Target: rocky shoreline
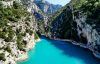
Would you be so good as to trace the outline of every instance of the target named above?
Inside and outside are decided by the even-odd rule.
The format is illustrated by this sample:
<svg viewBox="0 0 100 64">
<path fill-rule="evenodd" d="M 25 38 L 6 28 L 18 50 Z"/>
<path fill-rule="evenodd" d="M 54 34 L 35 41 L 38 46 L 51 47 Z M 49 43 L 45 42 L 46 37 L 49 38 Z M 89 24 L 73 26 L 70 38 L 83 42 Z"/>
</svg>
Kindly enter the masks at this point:
<svg viewBox="0 0 100 64">
<path fill-rule="evenodd" d="M 49 38 L 51 39 L 58 40 L 71 42 L 73 45 L 77 45 L 83 48 L 90 49 L 88 50 L 92 51 L 92 53 L 96 58 L 100 59 L 100 53 L 99 53 L 95 51 L 93 50 L 95 49 L 90 48 L 87 46 L 81 43 L 78 43 L 72 40 L 66 39 L 60 39 L 54 38 L 56 39 L 52 38 Z"/>
<path fill-rule="evenodd" d="M 35 40 L 34 37 L 34 33 L 31 37 L 31 38 L 28 44 L 27 45 L 27 51 L 23 53 L 25 54 L 22 54 L 22 56 L 18 58 L 16 58 L 16 62 L 21 61 L 27 60 L 28 58 L 28 51 L 29 51 L 35 47 L 36 43 L 37 42 L 41 40 L 39 38 Z"/>
<path fill-rule="evenodd" d="M 83 48 L 90 49 L 88 50 L 92 51 L 92 53 L 96 58 L 100 59 L 100 53 L 96 52 L 98 51 L 93 51 L 95 50 L 91 48 L 86 45 L 80 44 L 77 43 L 77 44 L 76 43 L 75 41 L 70 41 L 73 43 L 71 44 L 77 45 L 79 46 Z"/>
</svg>

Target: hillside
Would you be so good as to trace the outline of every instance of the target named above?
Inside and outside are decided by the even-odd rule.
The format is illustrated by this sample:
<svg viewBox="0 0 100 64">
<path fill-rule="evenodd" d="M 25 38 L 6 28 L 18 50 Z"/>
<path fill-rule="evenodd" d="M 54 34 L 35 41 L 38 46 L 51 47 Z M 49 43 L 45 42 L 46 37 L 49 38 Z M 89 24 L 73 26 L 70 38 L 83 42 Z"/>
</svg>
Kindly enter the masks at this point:
<svg viewBox="0 0 100 64">
<path fill-rule="evenodd" d="M 100 1 L 98 0 L 73 0 L 69 3 L 55 14 L 54 15 L 52 19 L 50 21 L 52 22 L 48 22 L 48 28 L 47 33 L 46 35 L 51 38 L 58 39 L 67 39 L 75 42 L 74 43 L 74 44 L 79 45 L 86 48 L 91 49 L 89 50 L 93 51 L 94 55 L 99 58 L 100 58 L 100 25 L 99 27 L 100 21 L 99 23 L 100 19 Z"/>
<path fill-rule="evenodd" d="M 49 13 L 49 9 L 47 12 L 43 11 L 45 8 L 43 7 L 50 6 L 55 6 L 57 5 L 52 5 L 46 2 L 44 3 L 41 1 L 39 3 L 35 3 L 37 2 L 33 0 L 0 0 L 0 64 L 16 64 L 16 61 L 18 61 L 24 57 L 25 56 L 24 60 L 25 59 L 27 58 L 27 52 L 36 45 L 35 44 L 35 43 L 38 38 L 37 32 L 43 33 L 46 24 L 48 20 L 48 16 L 49 17 L 47 13 Z M 59 8 L 61 7 L 59 5 L 58 8 L 52 11 L 54 11 L 54 12 Z M 42 3 L 43 3 L 43 5 L 39 6 L 41 2 Z M 41 7 L 41 6 L 44 8 L 43 10 Z"/>
<path fill-rule="evenodd" d="M 23 3 L 22 2 L 24 1 L 11 0 L 7 1 L 5 0 L 4 1 L 0 1 L 0 63 L 3 64 L 16 64 L 16 60 L 19 58 L 21 57 L 19 56 L 26 55 L 27 53 L 27 52 L 30 48 L 27 47 L 27 45 L 31 42 L 28 42 L 32 39 L 33 39 L 33 43 L 35 39 L 32 37 L 31 38 L 32 34 L 37 34 L 35 33 L 37 29 L 37 23 L 36 23 L 34 15 L 30 13 L 26 7 L 28 6 L 25 6 L 25 8 Z M 36 37 L 34 36 L 36 39 L 37 37 L 36 35 Z"/>
</svg>

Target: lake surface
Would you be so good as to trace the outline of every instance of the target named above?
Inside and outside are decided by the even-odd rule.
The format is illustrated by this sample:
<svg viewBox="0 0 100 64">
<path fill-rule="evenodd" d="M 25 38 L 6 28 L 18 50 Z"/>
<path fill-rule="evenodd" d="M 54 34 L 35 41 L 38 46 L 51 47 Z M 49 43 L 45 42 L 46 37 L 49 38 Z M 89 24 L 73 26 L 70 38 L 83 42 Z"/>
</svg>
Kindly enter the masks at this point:
<svg viewBox="0 0 100 64">
<path fill-rule="evenodd" d="M 39 42 L 37 42 L 36 47 L 30 51 L 29 50 L 28 56 L 29 54 L 29 58 L 27 60 L 18 62 L 17 64 L 100 64 L 100 59 L 95 58 L 92 53 L 88 50 L 72 44 L 69 42 L 60 41 L 54 40 L 50 40 L 44 37 L 41 37 L 41 41 Z"/>
</svg>

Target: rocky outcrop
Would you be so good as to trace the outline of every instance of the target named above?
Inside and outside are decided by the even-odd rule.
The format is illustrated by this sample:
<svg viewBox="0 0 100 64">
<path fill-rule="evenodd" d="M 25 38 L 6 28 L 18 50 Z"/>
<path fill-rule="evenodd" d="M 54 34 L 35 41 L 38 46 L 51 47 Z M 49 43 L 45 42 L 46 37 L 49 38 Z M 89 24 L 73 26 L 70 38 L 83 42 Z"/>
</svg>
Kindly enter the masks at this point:
<svg viewBox="0 0 100 64">
<path fill-rule="evenodd" d="M 33 6 L 33 4 L 34 0 L 20 0 L 22 4 L 23 6 L 24 4 L 24 6 L 27 10 L 28 12 L 32 12 Z"/>
<path fill-rule="evenodd" d="M 1 4 L 4 8 L 11 7 L 13 6 L 13 1 L 8 1 L 4 2 L 6 1 L 2 1 L 0 2 Z"/>
</svg>

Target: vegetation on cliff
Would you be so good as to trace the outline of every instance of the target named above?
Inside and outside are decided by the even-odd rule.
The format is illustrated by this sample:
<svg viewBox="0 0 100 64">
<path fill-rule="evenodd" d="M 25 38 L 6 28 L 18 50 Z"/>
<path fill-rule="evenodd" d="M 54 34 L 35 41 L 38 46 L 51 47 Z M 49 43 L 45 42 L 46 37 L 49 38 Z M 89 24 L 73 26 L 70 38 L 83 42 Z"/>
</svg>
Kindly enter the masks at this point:
<svg viewBox="0 0 100 64">
<path fill-rule="evenodd" d="M 36 24 L 35 19 L 34 15 L 27 11 L 26 7 L 24 7 L 22 3 L 15 0 L 16 1 L 11 0 L 7 1 L 9 0 L 5 1 L 7 0 L 0 0 L 0 46 L 1 44 L 0 49 L 0 61 L 1 59 L 4 63 L 5 61 L 5 64 L 8 64 L 10 62 L 10 64 L 16 64 L 14 63 L 15 61 L 14 59 L 18 57 L 19 57 L 20 53 L 21 54 L 23 53 L 20 51 L 26 52 L 27 48 L 26 46 L 29 42 L 29 40 L 30 40 L 33 33 L 35 34 L 35 39 L 39 38 L 37 37 L 39 36 L 35 33 L 35 29 L 37 29 L 37 25 L 36 27 L 37 23 Z M 9 59 L 13 61 L 11 62 L 7 59 L 9 58 L 11 58 Z M 7 55 L 8 53 L 8 57 Z M 6 63 L 7 61 L 8 63 Z"/>
<path fill-rule="evenodd" d="M 98 56 L 99 57 L 100 52 L 99 48 L 100 44 L 99 40 L 100 42 L 100 25 L 99 27 L 100 21 L 100 0 L 71 0 L 71 2 L 69 3 L 58 11 L 59 12 L 55 12 L 57 13 L 53 15 L 50 19 L 51 22 L 48 22 L 48 28 L 47 32 L 49 37 L 53 38 L 68 39 L 75 41 L 76 41 L 76 44 L 78 44 L 84 47 L 88 48 L 94 52 L 94 54 Z M 94 51 L 95 50 L 97 51 Z"/>
</svg>

